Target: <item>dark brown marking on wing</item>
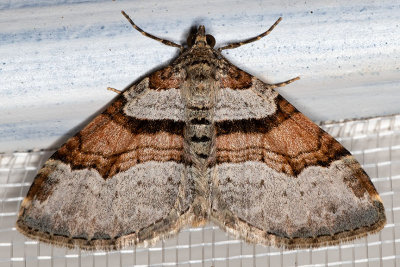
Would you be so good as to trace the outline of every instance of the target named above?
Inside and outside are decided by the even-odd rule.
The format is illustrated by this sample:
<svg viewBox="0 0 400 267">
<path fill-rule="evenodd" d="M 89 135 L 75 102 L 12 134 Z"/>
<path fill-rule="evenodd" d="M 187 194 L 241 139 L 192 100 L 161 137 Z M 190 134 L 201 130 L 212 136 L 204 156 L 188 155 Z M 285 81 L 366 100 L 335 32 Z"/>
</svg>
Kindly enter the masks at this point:
<svg viewBox="0 0 400 267">
<path fill-rule="evenodd" d="M 271 116 L 261 119 L 254 119 L 217 122 L 216 127 L 217 137 L 216 141 L 217 151 L 217 163 L 230 162 L 259 161 L 264 162 L 270 167 L 278 171 L 291 175 L 296 176 L 305 168 L 309 166 L 329 166 L 332 162 L 350 154 L 344 147 L 333 138 L 296 109 L 279 95 L 276 99 L 277 111 Z"/>
<path fill-rule="evenodd" d="M 349 166 L 353 173 L 353 175 L 345 177 L 344 181 L 347 185 L 353 192 L 355 196 L 359 198 L 363 197 L 363 196 L 366 191 L 371 195 L 377 196 L 378 198 L 378 194 L 373 184 L 367 174 L 361 167 L 358 162 L 352 161 L 346 161 L 347 165 Z"/>
<path fill-rule="evenodd" d="M 54 166 L 44 166 L 40 171 L 34 181 L 26 197 L 26 199 L 31 200 L 35 197 L 40 202 L 44 201 L 51 195 L 53 187 L 48 186 L 44 186 L 49 175 L 51 173 L 54 171 Z"/>
<path fill-rule="evenodd" d="M 268 133 L 271 129 L 275 128 L 279 125 L 286 120 L 290 119 L 292 115 L 299 113 L 302 114 L 283 98 L 282 96 L 278 95 L 275 100 L 277 108 L 276 112 L 270 116 L 260 119 L 229 120 L 221 121 L 216 123 L 216 127 L 217 135 L 222 135 L 234 133 L 238 132 L 243 133 Z"/>
<path fill-rule="evenodd" d="M 102 177 L 106 179 L 139 163 L 153 160 L 162 162 L 167 161 L 174 161 L 181 162 L 183 150 L 183 132 L 184 122 L 178 122 L 171 120 L 141 120 L 126 116 L 122 112 L 122 108 L 125 103 L 125 99 L 121 96 L 104 112 L 98 116 L 81 131 L 65 143 L 50 159 L 59 160 L 70 165 L 72 169 L 77 169 L 92 168 L 97 170 Z"/>
<path fill-rule="evenodd" d="M 171 66 L 167 66 L 167 67 L 155 72 L 149 76 L 149 85 L 150 89 L 162 90 L 174 88 L 179 88 L 179 87 L 181 83 L 181 79 L 179 75 L 175 72 Z"/>
<path fill-rule="evenodd" d="M 221 88 L 240 89 L 245 89 L 249 88 L 252 84 L 252 76 L 236 67 L 232 65 L 231 65 L 228 70 L 226 76 L 221 77 Z"/>
</svg>

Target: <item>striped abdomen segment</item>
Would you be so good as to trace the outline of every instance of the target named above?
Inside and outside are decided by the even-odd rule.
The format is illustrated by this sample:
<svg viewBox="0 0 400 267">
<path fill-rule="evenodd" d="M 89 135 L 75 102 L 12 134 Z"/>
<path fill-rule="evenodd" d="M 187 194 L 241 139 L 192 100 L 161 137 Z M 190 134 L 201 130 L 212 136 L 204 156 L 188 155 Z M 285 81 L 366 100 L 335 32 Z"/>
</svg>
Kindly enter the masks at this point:
<svg viewBox="0 0 400 267">
<path fill-rule="evenodd" d="M 185 128 L 185 139 L 187 143 L 186 146 L 188 150 L 187 152 L 194 161 L 200 160 L 202 162 L 210 157 L 214 140 L 213 110 L 212 108 L 200 109 L 196 107 L 186 107 L 186 114 L 187 122 Z"/>
</svg>

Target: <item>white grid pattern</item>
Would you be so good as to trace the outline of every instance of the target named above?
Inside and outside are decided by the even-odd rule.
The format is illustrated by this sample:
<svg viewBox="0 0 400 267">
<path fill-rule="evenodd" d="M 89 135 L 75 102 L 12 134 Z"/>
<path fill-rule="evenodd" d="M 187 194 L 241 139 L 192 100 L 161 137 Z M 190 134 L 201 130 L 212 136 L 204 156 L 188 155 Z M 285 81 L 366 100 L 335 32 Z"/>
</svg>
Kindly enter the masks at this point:
<svg viewBox="0 0 400 267">
<path fill-rule="evenodd" d="M 247 244 L 239 240 L 232 239 L 217 227 L 208 224 L 204 227 L 184 229 L 178 236 L 160 242 L 153 248 L 132 248 L 111 252 L 91 252 L 53 247 L 26 238 L 17 232 L 14 225 L 20 203 L 27 192 L 38 168 L 54 151 L 48 151 L 2 154 L 0 156 L 0 267 L 19 266 L 208 266 L 358 266 L 396 266 L 400 263 L 399 256 L 400 232 L 400 115 L 337 123 L 323 123 L 323 128 L 340 141 L 360 162 L 371 178 L 384 202 L 388 223 L 380 233 L 348 243 L 337 246 L 316 249 L 296 250 L 291 251 Z"/>
</svg>

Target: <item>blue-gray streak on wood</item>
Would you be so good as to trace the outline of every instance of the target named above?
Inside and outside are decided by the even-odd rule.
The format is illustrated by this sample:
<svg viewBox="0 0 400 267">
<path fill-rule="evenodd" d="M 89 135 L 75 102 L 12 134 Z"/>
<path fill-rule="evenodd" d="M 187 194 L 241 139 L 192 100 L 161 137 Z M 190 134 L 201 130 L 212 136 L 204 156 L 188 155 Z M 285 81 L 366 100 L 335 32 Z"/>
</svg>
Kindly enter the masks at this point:
<svg viewBox="0 0 400 267">
<path fill-rule="evenodd" d="M 86 1 L 78 0 L 66 0 L 58 1 L 60 0 L 50 1 L 34 1 L 18 0 L 14 0 L 4 1 L 4 0 L 0 2 L 0 10 L 14 9 L 23 8 L 29 8 L 48 7 L 52 7 L 61 5 L 74 4 L 86 3 L 90 3 L 90 2 L 98 4 L 101 2 L 107 2 L 110 0 L 84 0 Z"/>
<path fill-rule="evenodd" d="M 400 61 L 400 30 L 398 24 L 399 5 L 394 1 L 367 2 L 363 1 L 319 1 L 311 2 L 297 1 L 250 1 L 240 2 L 216 1 L 205 3 L 194 1 L 173 1 L 163 2 L 152 0 L 139 2 L 101 1 L 36 1 L 32 4 L 25 1 L 0 2 L 0 152 L 50 147 L 57 145 L 81 127 L 80 123 L 86 120 L 114 98 L 115 94 L 104 89 L 108 86 L 122 89 L 142 76 L 170 61 L 177 53 L 176 49 L 164 46 L 135 32 L 119 12 L 123 8 L 140 27 L 154 34 L 180 43 L 184 42 L 191 26 L 203 24 L 220 44 L 253 36 L 265 30 L 281 15 L 284 19 L 269 36 L 255 43 L 224 52 L 225 56 L 235 64 L 267 82 L 278 82 L 300 75 L 302 79 L 278 91 L 313 120 L 334 120 L 400 113 L 399 71 Z"/>
</svg>

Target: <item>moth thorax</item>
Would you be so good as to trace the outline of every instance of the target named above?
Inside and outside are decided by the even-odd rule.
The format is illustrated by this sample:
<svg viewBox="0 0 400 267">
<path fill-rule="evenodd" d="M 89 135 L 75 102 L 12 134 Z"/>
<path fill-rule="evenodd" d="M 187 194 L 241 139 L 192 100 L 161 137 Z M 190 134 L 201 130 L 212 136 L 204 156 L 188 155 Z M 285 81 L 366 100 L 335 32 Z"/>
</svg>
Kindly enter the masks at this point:
<svg viewBox="0 0 400 267">
<path fill-rule="evenodd" d="M 198 110 L 207 109 L 213 109 L 215 105 L 215 87 L 211 84 L 200 83 L 196 85 L 192 84 L 188 84 L 188 86 L 182 91 L 184 100 L 185 107 L 191 109 L 200 109 Z"/>
<path fill-rule="evenodd" d="M 186 69 L 186 80 L 196 81 L 201 81 L 207 79 L 216 77 L 215 76 L 215 67 L 211 66 L 207 61 L 203 62 L 202 61 L 196 62 L 196 61 L 191 63 Z"/>
</svg>

